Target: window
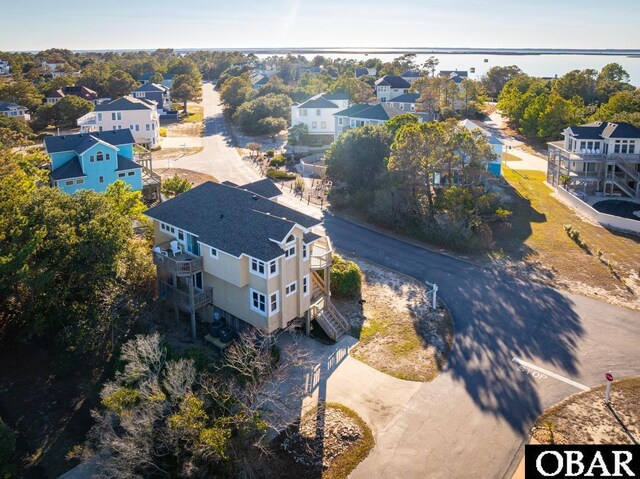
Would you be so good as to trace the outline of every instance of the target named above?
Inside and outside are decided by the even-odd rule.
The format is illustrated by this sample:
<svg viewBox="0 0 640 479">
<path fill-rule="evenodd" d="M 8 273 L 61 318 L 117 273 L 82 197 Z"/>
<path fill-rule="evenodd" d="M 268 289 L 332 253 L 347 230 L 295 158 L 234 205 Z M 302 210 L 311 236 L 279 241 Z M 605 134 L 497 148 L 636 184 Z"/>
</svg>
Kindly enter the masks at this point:
<svg viewBox="0 0 640 479">
<path fill-rule="evenodd" d="M 130 171 L 126 174 L 129 176 L 133 176 L 135 175 L 135 171 Z"/>
<path fill-rule="evenodd" d="M 294 293 L 296 292 L 297 286 L 297 282 L 295 281 L 286 286 L 285 291 L 286 295 L 289 296 Z"/>
<path fill-rule="evenodd" d="M 100 184 L 104 183 L 104 177 L 102 176 L 99 177 L 99 182 Z"/>
<path fill-rule="evenodd" d="M 117 125 L 117 130 L 121 130 L 122 129 L 122 125 Z"/>
<path fill-rule="evenodd" d="M 630 154 L 634 154 L 635 152 L 635 144 L 631 143 L 629 146 L 629 147 L 628 153 Z"/>
<path fill-rule="evenodd" d="M 300 112 L 300 116 L 307 116 L 307 109 L 301 109 Z"/>
<path fill-rule="evenodd" d="M 101 126 L 99 126 L 99 132 L 102 132 L 103 131 L 103 127 Z"/>
<path fill-rule="evenodd" d="M 74 184 L 73 180 L 69 180 L 65 182 L 65 185 L 68 186 L 72 186 Z"/>
<path fill-rule="evenodd" d="M 399 104 L 399 109 L 402 110 L 404 110 L 404 104 L 402 103 Z"/>
<path fill-rule="evenodd" d="M 98 113 L 97 116 L 97 120 L 101 122 L 103 120 L 103 116 L 102 113 Z"/>
<path fill-rule="evenodd" d="M 317 122 L 313 121 L 315 122 L 312 122 L 312 128 L 316 129 L 317 127 Z"/>
<path fill-rule="evenodd" d="M 341 126 L 343 125 L 343 119 L 344 118 L 340 117 L 338 119 L 338 125 Z"/>
<path fill-rule="evenodd" d="M 104 156 L 102 151 L 98 151 L 96 155 L 96 160 L 98 161 L 102 161 L 104 160 Z"/>
<path fill-rule="evenodd" d="M 316 116 L 321 116 L 321 111 L 320 109 L 316 109 Z"/>
<path fill-rule="evenodd" d="M 178 230 L 178 240 L 182 241 L 183 243 L 184 239 L 184 231 L 180 230 Z"/>
<path fill-rule="evenodd" d="M 279 296 L 279 294 L 280 293 L 276 292 L 270 295 L 269 304 L 269 312 L 270 314 L 274 314 L 278 312 L 279 308 L 279 300 L 278 302 Z"/>
<path fill-rule="evenodd" d="M 216 258 L 218 257 L 218 254 L 217 249 L 216 249 L 212 247 L 210 249 L 210 256 Z"/>
<path fill-rule="evenodd" d="M 302 248 L 303 261 L 308 259 L 308 245 L 303 243 Z"/>
<path fill-rule="evenodd" d="M 264 314 L 266 313 L 266 299 L 265 295 L 255 290 L 251 289 L 251 309 L 259 313 Z"/>
<path fill-rule="evenodd" d="M 141 131 L 140 130 L 139 124 L 136 124 L 135 127 L 135 131 L 137 132 Z"/>
<path fill-rule="evenodd" d="M 580 144 L 580 149 L 581 151 L 585 149 L 586 147 L 586 143 L 585 141 L 581 141 Z"/>
<path fill-rule="evenodd" d="M 76 184 L 83 184 L 84 180 L 82 179 L 77 179 L 76 182 Z"/>
<path fill-rule="evenodd" d="M 155 131 L 155 124 L 152 123 L 151 126 L 152 131 Z"/>
<path fill-rule="evenodd" d="M 303 294 L 304 296 L 308 296 L 309 292 L 309 276 L 308 274 L 304 276 L 302 280 L 302 288 Z"/>
<path fill-rule="evenodd" d="M 132 123 L 129 128 L 130 128 L 131 132 L 132 131 L 134 130 L 134 126 Z"/>
<path fill-rule="evenodd" d="M 112 112 L 111 115 L 112 121 L 119 121 L 122 119 L 121 112 Z"/>
<path fill-rule="evenodd" d="M 266 275 L 265 274 L 265 263 L 256 259 L 251 259 L 251 270 L 252 272 L 262 276 Z"/>
<path fill-rule="evenodd" d="M 614 153 L 620 153 L 620 146 L 621 145 L 617 144 L 618 143 L 617 141 L 615 145 L 614 148 Z"/>
<path fill-rule="evenodd" d="M 90 162 L 94 162 L 95 160 L 95 158 L 92 154 L 90 157 Z"/>
<path fill-rule="evenodd" d="M 324 121 L 321 122 L 321 127 L 322 129 L 326 129 L 326 122 Z"/>
<path fill-rule="evenodd" d="M 285 250 L 285 258 L 289 259 L 290 258 L 296 255 L 296 249 L 295 245 L 292 245 Z"/>
<path fill-rule="evenodd" d="M 587 148 L 588 150 L 592 150 L 593 148 L 593 143 L 592 141 L 588 141 L 587 144 Z"/>
<path fill-rule="evenodd" d="M 277 264 L 277 260 L 274 260 L 269 263 L 269 274 L 270 276 L 277 275 L 278 271 Z"/>
<path fill-rule="evenodd" d="M 146 126 L 146 131 L 150 131 L 150 125 L 148 124 L 144 125 Z"/>
<path fill-rule="evenodd" d="M 118 173 L 118 177 L 120 178 L 124 178 L 126 176 L 125 173 Z"/>
</svg>

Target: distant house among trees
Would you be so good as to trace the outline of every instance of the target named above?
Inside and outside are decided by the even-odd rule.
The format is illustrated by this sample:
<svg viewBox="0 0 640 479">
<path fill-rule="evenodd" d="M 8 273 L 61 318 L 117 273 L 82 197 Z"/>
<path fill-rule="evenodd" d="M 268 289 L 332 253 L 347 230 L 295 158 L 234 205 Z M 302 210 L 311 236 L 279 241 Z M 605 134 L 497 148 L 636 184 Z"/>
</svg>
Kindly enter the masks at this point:
<svg viewBox="0 0 640 479">
<path fill-rule="evenodd" d="M 55 90 L 50 91 L 45 98 L 46 104 L 55 104 L 67 95 L 76 96 L 91 102 L 95 105 L 99 103 L 98 93 L 84 86 L 65 86 L 65 87 Z"/>
<path fill-rule="evenodd" d="M 456 84 L 460 84 L 466 78 L 468 78 L 468 71 L 462 71 L 452 70 L 454 71 L 446 70 L 439 71 L 439 75 L 443 77 L 447 77 Z"/>
<path fill-rule="evenodd" d="M 385 102 L 393 99 L 408 92 L 411 85 L 407 80 L 399 76 L 391 75 L 387 75 L 375 81 L 375 85 L 377 97 L 380 102 Z"/>
<path fill-rule="evenodd" d="M 25 121 L 29 121 L 31 118 L 26 107 L 19 105 L 15 103 L 7 102 L 0 102 L 0 114 L 11 118 L 20 120 Z"/>
</svg>

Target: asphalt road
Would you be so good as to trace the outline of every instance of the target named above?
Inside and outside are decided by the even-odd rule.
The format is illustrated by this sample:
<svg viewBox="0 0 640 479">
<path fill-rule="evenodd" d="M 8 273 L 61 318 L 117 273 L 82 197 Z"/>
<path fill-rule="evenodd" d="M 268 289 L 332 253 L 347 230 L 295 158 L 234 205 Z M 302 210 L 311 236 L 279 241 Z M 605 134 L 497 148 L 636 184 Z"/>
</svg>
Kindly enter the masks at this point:
<svg viewBox="0 0 640 479">
<path fill-rule="evenodd" d="M 450 308 L 455 324 L 454 348 L 443 372 L 434 382 L 423 384 L 407 403 L 404 409 L 377 438 L 377 444 L 370 456 L 352 473 L 355 478 L 386 477 L 484 477 L 510 477 L 519 459 L 518 451 L 534 420 L 543 410 L 567 396 L 580 391 L 579 385 L 593 386 L 604 383 L 603 374 L 612 369 L 617 377 L 640 373 L 640 314 L 595 300 L 563 292 L 480 267 L 394 239 L 329 215 L 325 220 L 325 228 L 336 247 L 423 281 L 437 283 L 440 296 Z M 556 374 L 563 380 L 536 369 L 521 370 L 515 358 Z"/>
<path fill-rule="evenodd" d="M 520 448 L 534 419 L 547 407 L 580 390 L 581 385 L 592 386 L 602 383 L 604 371 L 613 370 L 616 377 L 640 373 L 640 313 L 518 279 L 505 274 L 489 270 L 397 240 L 333 216 L 325 216 L 325 230 L 336 247 L 423 281 L 437 283 L 440 296 L 450 308 L 455 324 L 455 335 L 453 351 L 443 371 L 435 381 L 421 385 L 376 437 L 376 446 L 368 457 L 351 475 L 355 478 L 466 478 L 510 477 L 521 456 Z M 259 174 L 242 160 L 232 144 L 220 109 L 218 94 L 205 83 L 203 95 L 205 110 L 205 133 L 202 153 L 177 160 L 173 166 L 209 173 L 219 179 L 242 183 L 255 180 Z M 285 195 L 281 202 L 316 216 L 319 211 Z M 358 391 L 358 378 L 353 378 L 353 386 L 343 390 L 355 400 L 365 400 Z M 544 370 L 527 368 L 513 358 Z"/>
</svg>

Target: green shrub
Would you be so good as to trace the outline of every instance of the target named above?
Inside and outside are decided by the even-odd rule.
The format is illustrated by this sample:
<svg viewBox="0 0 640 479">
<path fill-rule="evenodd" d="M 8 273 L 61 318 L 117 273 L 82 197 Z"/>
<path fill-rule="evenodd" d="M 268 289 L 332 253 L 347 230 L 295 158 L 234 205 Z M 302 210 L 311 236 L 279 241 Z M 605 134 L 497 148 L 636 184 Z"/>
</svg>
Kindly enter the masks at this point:
<svg viewBox="0 0 640 479">
<path fill-rule="evenodd" d="M 267 158 L 273 158 L 275 155 L 275 151 L 273 149 L 269 149 L 264 153 Z"/>
<path fill-rule="evenodd" d="M 355 296 L 360 293 L 361 287 L 361 272 L 359 267 L 353 262 L 344 260 L 340 255 L 334 254 L 330 272 L 330 284 L 331 294 L 340 297 L 346 297 Z"/>
<path fill-rule="evenodd" d="M 5 424 L 3 420 L 0 417 L 0 466 L 4 464 L 11 456 L 15 450 L 16 441 L 15 436 L 13 432 L 9 426 Z"/>
<path fill-rule="evenodd" d="M 274 167 L 278 167 L 284 165 L 286 161 L 286 160 L 285 156 L 279 155 L 270 160 L 269 165 Z"/>
<path fill-rule="evenodd" d="M 267 171 L 267 175 L 269 178 L 276 179 L 294 179 L 297 177 L 293 174 L 287 173 L 286 171 L 278 170 L 271 168 Z"/>
<path fill-rule="evenodd" d="M 162 181 L 161 191 L 163 195 L 169 197 L 173 197 L 185 192 L 191 189 L 191 185 L 188 180 L 187 180 L 176 175 L 172 177 Z"/>
</svg>

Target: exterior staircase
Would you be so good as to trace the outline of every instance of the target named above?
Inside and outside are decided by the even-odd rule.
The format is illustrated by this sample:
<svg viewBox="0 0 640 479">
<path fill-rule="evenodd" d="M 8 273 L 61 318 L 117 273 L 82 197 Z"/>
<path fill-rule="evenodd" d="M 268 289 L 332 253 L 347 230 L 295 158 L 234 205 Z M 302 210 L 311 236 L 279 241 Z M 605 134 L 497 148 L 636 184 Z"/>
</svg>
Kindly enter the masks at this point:
<svg viewBox="0 0 640 479">
<path fill-rule="evenodd" d="M 639 183 L 637 176 L 626 168 L 619 164 L 616 164 L 614 171 L 608 182 L 611 182 L 626 195 L 633 198 L 637 197 L 638 191 L 637 193 Z M 629 184 L 633 182 L 634 188 Z"/>
<path fill-rule="evenodd" d="M 330 301 L 325 300 L 323 309 L 319 310 L 315 316 L 315 319 L 329 337 L 335 341 L 339 340 L 343 335 L 347 333 L 349 329 L 349 325 L 347 321 L 344 317 L 335 307 Z"/>
</svg>

